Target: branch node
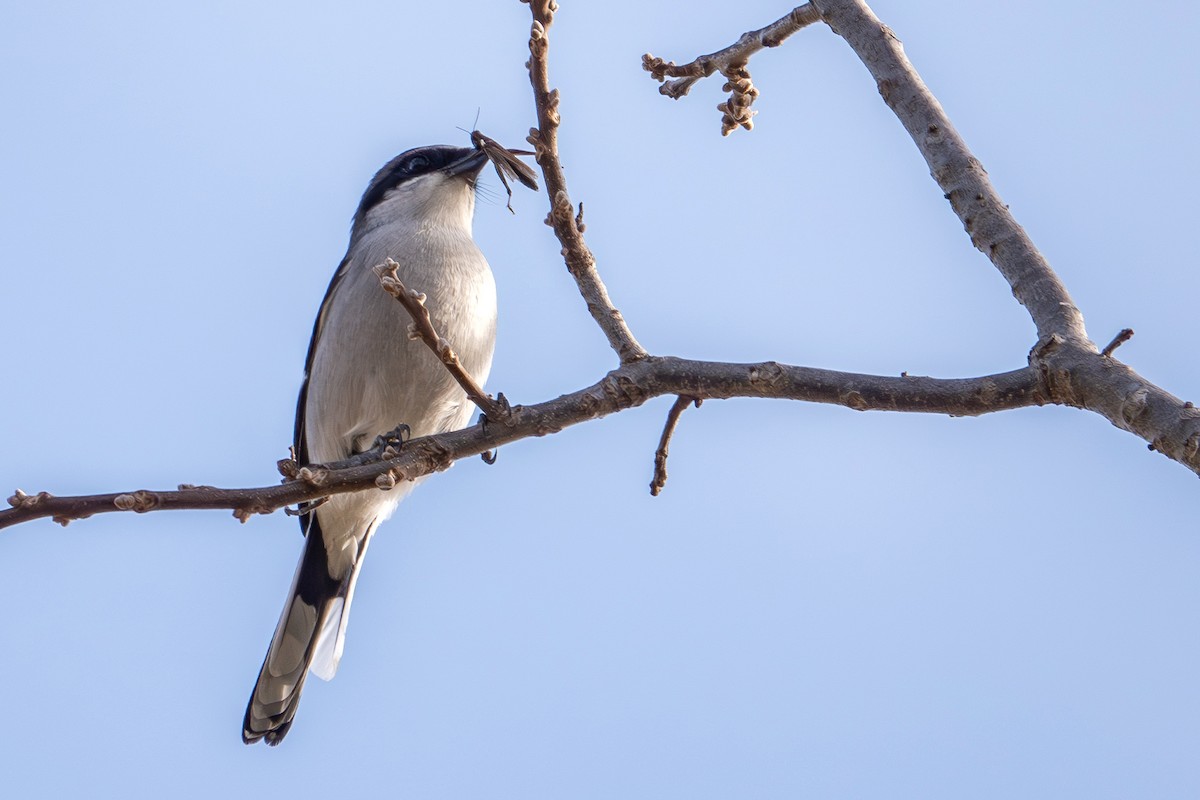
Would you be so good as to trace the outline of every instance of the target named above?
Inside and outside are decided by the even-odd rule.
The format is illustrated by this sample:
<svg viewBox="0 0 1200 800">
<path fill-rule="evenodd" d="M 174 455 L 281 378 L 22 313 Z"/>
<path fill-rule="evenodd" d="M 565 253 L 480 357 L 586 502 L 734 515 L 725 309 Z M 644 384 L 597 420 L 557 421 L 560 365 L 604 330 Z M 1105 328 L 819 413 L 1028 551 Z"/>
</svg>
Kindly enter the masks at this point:
<svg viewBox="0 0 1200 800">
<path fill-rule="evenodd" d="M 139 490 L 135 492 L 117 495 L 112 502 L 117 509 L 124 511 L 133 511 L 137 513 L 145 513 L 153 510 L 159 506 L 159 499 L 157 494 L 143 490 Z"/>
<path fill-rule="evenodd" d="M 537 20 L 544 20 L 547 27 L 552 23 L 554 13 L 560 8 L 556 0 L 520 0 L 520 2 L 530 5 L 532 13 Z"/>
<path fill-rule="evenodd" d="M 1149 399 L 1149 391 L 1146 386 L 1141 386 L 1127 397 L 1120 407 L 1121 416 L 1127 426 L 1132 426 L 1136 421 L 1146 410 Z"/>
<path fill-rule="evenodd" d="M 779 384 L 785 375 L 779 363 L 773 361 L 749 367 L 747 378 L 751 385 L 772 388 Z"/>
<path fill-rule="evenodd" d="M 842 404 L 856 411 L 865 411 L 870 409 L 870 405 L 862 393 L 856 390 L 851 390 L 841 395 L 840 400 Z"/>
<path fill-rule="evenodd" d="M 536 57 L 543 54 L 538 52 L 534 48 L 540 48 L 544 51 L 546 39 L 546 30 L 541 21 L 536 19 L 531 23 L 530 40 L 530 49 Z"/>
<path fill-rule="evenodd" d="M 14 494 L 7 499 L 10 506 L 20 509 L 32 509 L 53 498 L 53 495 L 47 492 L 40 492 L 32 496 L 28 495 L 19 488 L 14 490 Z"/>
<path fill-rule="evenodd" d="M 317 466 L 304 466 L 299 468 L 297 474 L 297 478 L 308 485 L 320 488 L 324 486 L 328 478 L 328 470 L 323 467 Z"/>
<path fill-rule="evenodd" d="M 1030 355 L 1032 360 L 1043 360 L 1060 349 L 1066 342 L 1066 338 L 1058 333 L 1053 333 L 1041 339 L 1032 349 Z"/>
<path fill-rule="evenodd" d="M 545 164 L 547 157 L 551 152 L 549 147 L 544 140 L 538 128 L 531 128 L 526 140 L 534 149 L 535 160 L 541 165 Z"/>
<path fill-rule="evenodd" d="M 551 210 L 548 217 L 547 224 L 553 226 L 568 223 L 574 219 L 572 204 L 565 190 L 561 190 L 555 193 L 552 202 Z"/>
</svg>

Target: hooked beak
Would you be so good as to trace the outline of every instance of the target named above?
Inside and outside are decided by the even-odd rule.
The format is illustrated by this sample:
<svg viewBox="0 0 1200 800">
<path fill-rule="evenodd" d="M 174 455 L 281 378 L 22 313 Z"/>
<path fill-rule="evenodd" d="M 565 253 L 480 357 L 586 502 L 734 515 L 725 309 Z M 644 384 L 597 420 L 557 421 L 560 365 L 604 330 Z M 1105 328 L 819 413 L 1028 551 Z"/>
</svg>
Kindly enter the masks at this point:
<svg viewBox="0 0 1200 800">
<path fill-rule="evenodd" d="M 471 148 L 462 148 L 460 151 L 461 155 L 443 169 L 444 173 L 449 177 L 466 176 L 467 180 L 472 183 L 489 159 L 485 152 Z"/>
</svg>

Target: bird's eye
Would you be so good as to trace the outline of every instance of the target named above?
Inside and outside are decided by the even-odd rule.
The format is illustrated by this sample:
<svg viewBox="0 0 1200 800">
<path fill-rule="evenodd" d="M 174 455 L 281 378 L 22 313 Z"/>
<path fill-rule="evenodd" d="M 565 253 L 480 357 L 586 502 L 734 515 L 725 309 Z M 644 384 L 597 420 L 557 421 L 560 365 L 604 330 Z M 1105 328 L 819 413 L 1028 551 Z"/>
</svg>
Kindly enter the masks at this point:
<svg viewBox="0 0 1200 800">
<path fill-rule="evenodd" d="M 422 155 L 417 155 L 408 159 L 405 167 L 405 171 L 410 174 L 421 172 L 429 168 L 430 163 L 428 158 Z"/>
</svg>

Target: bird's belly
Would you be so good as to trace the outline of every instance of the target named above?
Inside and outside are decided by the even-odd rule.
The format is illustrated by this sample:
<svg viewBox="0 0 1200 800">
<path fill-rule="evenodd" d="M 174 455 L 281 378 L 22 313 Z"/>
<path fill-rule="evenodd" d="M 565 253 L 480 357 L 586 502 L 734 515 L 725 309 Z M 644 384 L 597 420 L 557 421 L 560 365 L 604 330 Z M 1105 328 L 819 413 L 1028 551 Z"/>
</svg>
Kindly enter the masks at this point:
<svg viewBox="0 0 1200 800">
<path fill-rule="evenodd" d="M 306 437 L 312 462 L 333 461 L 370 447 L 375 437 L 404 424 L 415 438 L 462 427 L 472 415 L 465 393 L 425 343 L 408 337 L 412 318 L 394 298 L 384 292 L 368 263 L 382 262 L 386 256 L 380 253 L 353 265 L 339 291 L 347 293 L 336 305 L 341 318 L 327 320 L 310 374 L 306 414 Z M 425 304 L 440 336 L 448 341 L 469 373 L 482 385 L 490 371 L 495 333 L 496 303 L 494 282 L 485 260 L 471 244 L 472 250 L 451 259 L 424 252 L 417 266 L 401 264 L 398 274 L 407 287 L 426 294 Z"/>
</svg>

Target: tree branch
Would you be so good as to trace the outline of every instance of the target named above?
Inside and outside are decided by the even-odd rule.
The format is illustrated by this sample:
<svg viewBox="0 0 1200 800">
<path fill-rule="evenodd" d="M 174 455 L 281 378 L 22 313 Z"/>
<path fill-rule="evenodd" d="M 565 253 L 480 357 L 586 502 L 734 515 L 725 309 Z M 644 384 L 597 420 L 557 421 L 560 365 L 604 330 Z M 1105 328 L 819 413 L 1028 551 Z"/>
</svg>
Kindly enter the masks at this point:
<svg viewBox="0 0 1200 800">
<path fill-rule="evenodd" d="M 676 100 L 685 96 L 696 82 L 718 71 L 728 80 L 722 90 L 730 93 L 730 98 L 716 107 L 723 113 L 721 134 L 727 135 L 739 127 L 749 130 L 753 129 L 751 105 L 759 93 L 753 85 L 747 64 L 751 56 L 765 48 L 776 47 L 798 30 L 820 20 L 820 14 L 811 2 L 796 8 L 780 19 L 763 28 L 745 33 L 732 45 L 716 52 L 700 56 L 685 65 L 678 65 L 646 53 L 642 59 L 643 68 L 662 84 L 659 88 L 659 93 Z M 667 82 L 667 77 L 676 78 Z"/>
<path fill-rule="evenodd" d="M 985 254 L 1010 285 L 1014 297 L 1026 308 L 1038 330 L 1039 342 L 1030 355 L 1031 365 L 1042 375 L 1042 389 L 1048 401 L 1098 412 L 1118 427 L 1141 436 L 1158 451 L 1200 473 L 1200 416 L 1192 403 L 1179 400 L 1110 356 L 1123 339 L 1119 337 L 1101 353 L 1089 339 L 1081 314 L 1061 281 L 1017 222 L 987 176 L 905 54 L 898 37 L 875 16 L 864 0 L 812 0 L 811 4 L 830 27 L 848 43 L 874 77 L 881 96 L 905 127 L 977 249 Z M 757 50 L 753 33 L 744 35 L 736 45 L 679 68 L 647 55 L 643 65 L 661 80 L 675 73 L 686 77 L 672 88 L 662 87 L 659 91 L 683 93 L 701 76 L 738 62 L 737 47 L 745 45 L 745 56 Z M 779 25 L 806 9 L 805 5 L 772 25 Z"/>
<path fill-rule="evenodd" d="M 604 333 L 623 364 L 645 358 L 647 354 L 626 324 L 619 310 L 615 308 L 597 271 L 595 258 L 583 238 L 582 203 L 576 215 L 569 195 L 558 153 L 557 132 L 561 119 L 559 112 L 559 91 L 550 89 L 548 67 L 548 31 L 558 6 L 554 0 L 520 0 L 529 4 L 534 19 L 529 44 L 531 56 L 527 64 L 533 89 L 539 128 L 531 129 L 527 141 L 534 147 L 536 159 L 543 172 L 551 205 L 546 224 L 552 227 L 562 247 L 562 254 L 569 272 L 574 278 L 590 314 Z"/>
<path fill-rule="evenodd" d="M 882 24 L 863 0 L 812 0 L 826 22 L 854 50 L 875 79 L 881 96 L 912 138 L 976 248 L 986 255 L 1010 284 L 1014 297 L 1027 308 L 1042 339 L 1055 334 L 1084 343 L 1088 341 L 1082 316 L 1063 285 L 998 194 L 977 158 L 972 154 L 903 51 L 901 42 L 890 29 Z"/>
<path fill-rule="evenodd" d="M 57 497 L 44 493 L 28 495 L 18 490 L 8 501 L 13 508 L 0 511 L 0 528 L 39 518 L 52 518 L 63 524 L 99 513 L 177 509 L 230 509 L 240 519 L 333 494 L 367 489 L 380 490 L 395 483 L 446 469 L 454 461 L 524 439 L 555 433 L 563 428 L 638 406 L 657 396 L 680 395 L 701 400 L 742 397 L 789 399 L 841 405 L 853 409 L 973 415 L 1046 403 L 1037 372 L 1029 368 L 977 378 L 957 379 L 873 376 L 764 362 L 747 365 L 650 356 L 621 366 L 591 386 L 537 405 L 513 407 L 507 425 L 483 425 L 409 441 L 398 455 L 384 459 L 384 445 L 340 462 L 304 467 L 280 485 L 247 489 L 220 489 L 212 487 L 182 487 L 177 491 L 136 491 L 77 497 Z"/>
<path fill-rule="evenodd" d="M 239 519 L 342 492 L 391 489 L 396 483 L 447 468 L 453 461 L 633 407 L 664 394 L 693 399 L 775 398 L 843 405 L 854 410 L 879 410 L 969 415 L 1053 403 L 1088 409 L 1147 440 L 1152 448 L 1200 473 L 1200 411 L 1151 383 L 1111 356 L 1115 343 L 1102 354 L 1088 338 L 1081 316 L 1065 289 L 1011 214 L 903 53 L 898 41 L 860 0 L 813 0 L 812 5 L 859 55 L 875 77 L 882 96 L 906 127 L 975 244 L 1000 270 L 1038 327 L 1039 341 L 1029 356 L 1028 368 L 969 380 L 870 376 L 774 363 L 732 364 L 649 356 L 636 340 L 609 299 L 583 237 L 582 208 L 574 215 L 557 154 L 558 93 L 548 88 L 546 33 L 557 5 L 551 0 L 527 0 L 533 12 L 529 67 L 540 125 L 530 135 L 551 196 L 550 223 L 563 246 L 563 255 L 592 315 L 621 359 L 621 366 L 593 385 L 538 405 L 512 408 L 505 425 L 479 426 L 411 441 L 400 453 L 385 445 L 338 463 L 300 467 L 286 461 L 284 484 L 247 490 L 184 486 L 177 491 L 139 491 L 79 497 L 16 493 L 8 500 L 12 508 L 0 512 L 0 528 L 48 516 L 63 524 L 101 512 L 230 508 Z M 669 421 L 660 448 L 664 460 L 672 426 Z"/>
<path fill-rule="evenodd" d="M 1054 402 L 1079 407 L 1101 414 L 1116 426 L 1143 437 L 1152 448 L 1200 473 L 1200 427 L 1194 407 L 1156 386 L 1108 355 L 1101 355 L 1088 336 L 1082 316 L 1062 283 L 999 196 L 977 158 L 972 154 L 910 62 L 895 34 L 878 20 L 863 0 L 812 0 L 826 22 L 849 44 L 875 78 L 880 94 L 908 131 L 976 248 L 983 252 L 1009 283 L 1015 298 L 1028 310 L 1038 330 L 1039 342 L 1031 354 L 1031 364 L 1043 374 L 1045 390 Z"/>
</svg>

